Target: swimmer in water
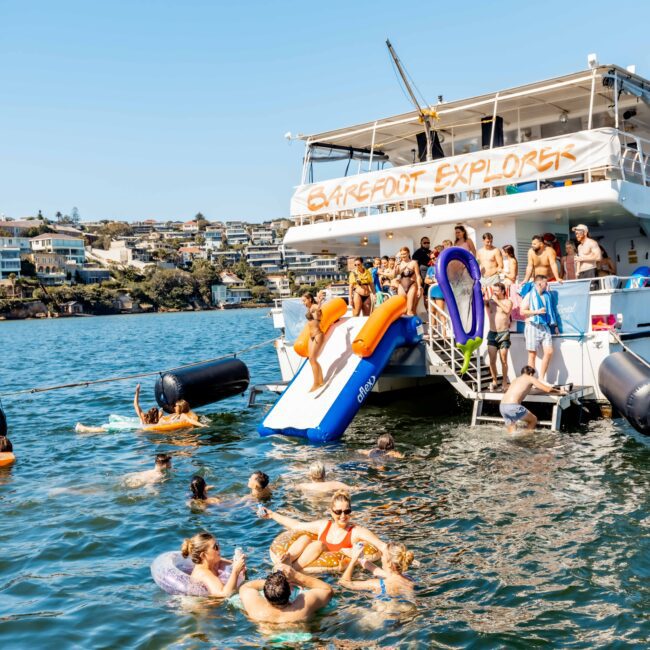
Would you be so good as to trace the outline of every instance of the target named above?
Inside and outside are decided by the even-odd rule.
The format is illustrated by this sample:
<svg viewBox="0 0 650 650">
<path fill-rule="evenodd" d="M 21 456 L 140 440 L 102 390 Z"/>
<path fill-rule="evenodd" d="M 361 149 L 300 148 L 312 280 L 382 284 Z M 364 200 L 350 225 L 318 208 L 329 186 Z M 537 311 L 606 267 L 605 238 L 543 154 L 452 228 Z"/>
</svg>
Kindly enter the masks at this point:
<svg viewBox="0 0 650 650">
<path fill-rule="evenodd" d="M 189 504 L 191 506 L 196 506 L 203 507 L 209 505 L 213 505 L 221 503 L 221 499 L 217 497 L 208 497 L 208 490 L 214 486 L 207 486 L 203 477 L 196 475 L 193 476 L 190 484 L 190 488 L 192 493 L 192 498 Z"/>
<path fill-rule="evenodd" d="M 194 565 L 190 579 L 206 588 L 211 596 L 226 598 L 237 592 L 237 583 L 239 576 L 246 571 L 246 558 L 245 554 L 237 555 L 231 562 L 221 557 L 219 544 L 215 537 L 209 533 L 203 532 L 184 540 L 181 549 L 183 557 L 190 557 Z M 219 571 L 224 571 L 229 565 L 232 569 L 225 584 L 217 575 Z"/>
<path fill-rule="evenodd" d="M 404 574 L 413 561 L 413 553 L 400 543 L 389 542 L 385 547 L 382 553 L 382 565 L 381 569 L 371 562 L 360 558 L 363 552 L 363 545 L 354 545 L 350 561 L 345 571 L 339 580 L 339 584 L 348 589 L 358 591 L 369 591 L 379 596 L 394 597 L 413 598 L 415 582 Z M 374 576 L 370 579 L 364 580 L 354 580 L 352 576 L 356 563 Z"/>
<path fill-rule="evenodd" d="M 317 461 L 310 465 L 308 474 L 310 481 L 297 484 L 295 487 L 300 490 L 306 492 L 320 494 L 325 494 L 339 490 L 352 491 L 347 485 L 339 481 L 333 480 L 326 480 L 326 469 L 322 462 Z"/>
<path fill-rule="evenodd" d="M 287 555 L 281 559 L 277 570 L 264 580 L 254 580 L 241 586 L 239 593 L 244 611 L 254 622 L 276 624 L 298 623 L 308 620 L 331 600 L 333 593 L 332 587 L 319 578 L 301 573 L 290 566 Z M 292 602 L 290 599 L 293 584 L 302 588 L 301 592 Z"/>
<path fill-rule="evenodd" d="M 6 465 L 10 464 L 15 461 L 15 456 L 13 452 L 13 446 L 10 440 L 5 436 L 0 436 L 0 465 Z"/>
<path fill-rule="evenodd" d="M 393 436 L 389 434 L 383 434 L 378 437 L 376 444 L 376 447 L 370 450 L 360 450 L 359 453 L 366 455 L 372 458 L 387 457 L 400 459 L 405 458 L 403 454 L 395 449 L 395 442 Z"/>
<path fill-rule="evenodd" d="M 167 471 L 171 469 L 171 456 L 167 454 L 162 453 L 156 455 L 154 469 L 130 474 L 124 477 L 123 482 L 126 487 L 133 488 L 138 488 L 153 484 L 162 480 L 166 475 Z"/>
<path fill-rule="evenodd" d="M 271 490 L 269 487 L 269 476 L 265 473 L 261 471 L 256 471 L 249 478 L 247 486 L 251 491 L 249 496 L 255 499 L 260 500 L 270 499 L 271 495 Z"/>
</svg>

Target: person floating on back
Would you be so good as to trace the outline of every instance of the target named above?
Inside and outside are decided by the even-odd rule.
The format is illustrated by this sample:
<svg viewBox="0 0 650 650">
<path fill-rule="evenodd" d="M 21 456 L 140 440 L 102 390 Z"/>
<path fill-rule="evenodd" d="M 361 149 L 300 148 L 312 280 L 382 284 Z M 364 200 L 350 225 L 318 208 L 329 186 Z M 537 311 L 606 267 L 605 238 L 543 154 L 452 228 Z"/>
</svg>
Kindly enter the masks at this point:
<svg viewBox="0 0 650 650">
<path fill-rule="evenodd" d="M 295 623 L 310 620 L 317 610 L 328 604 L 333 594 L 331 586 L 316 577 L 304 574 L 291 567 L 285 555 L 280 561 L 276 571 L 263 580 L 254 580 L 241 586 L 239 593 L 244 611 L 253 621 L 272 624 Z M 302 588 L 301 592 L 295 599 L 291 600 L 292 584 Z"/>
<path fill-rule="evenodd" d="M 504 395 L 500 404 L 500 412 L 505 422 L 509 434 L 514 433 L 519 421 L 526 423 L 526 429 L 530 431 L 534 430 L 537 424 L 537 417 L 522 405 L 522 402 L 534 387 L 546 393 L 564 395 L 568 394 L 565 390 L 555 388 L 535 378 L 536 369 L 527 365 L 522 368 L 521 375 L 514 380 Z"/>
</svg>

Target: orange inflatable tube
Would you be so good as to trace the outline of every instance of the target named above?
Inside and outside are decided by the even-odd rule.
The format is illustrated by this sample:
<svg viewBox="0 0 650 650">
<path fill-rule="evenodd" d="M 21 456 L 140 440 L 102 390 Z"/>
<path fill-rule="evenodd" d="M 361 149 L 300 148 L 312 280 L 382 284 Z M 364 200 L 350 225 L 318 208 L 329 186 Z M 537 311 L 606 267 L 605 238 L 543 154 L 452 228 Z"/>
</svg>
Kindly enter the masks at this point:
<svg viewBox="0 0 650 650">
<path fill-rule="evenodd" d="M 353 352 L 361 357 L 367 357 L 372 354 L 391 324 L 406 313 L 407 304 L 406 297 L 402 296 L 392 296 L 373 311 L 353 342 L 352 347 Z"/>
<path fill-rule="evenodd" d="M 321 308 L 322 316 L 320 323 L 320 329 L 325 334 L 331 326 L 338 320 L 346 314 L 347 310 L 347 304 L 343 298 L 338 297 L 330 300 L 324 303 Z M 308 357 L 309 328 L 306 324 L 301 333 L 294 343 L 294 349 L 297 354 L 303 357 Z"/>
<path fill-rule="evenodd" d="M 13 452 L 0 452 L 0 467 L 9 465 L 15 462 L 16 458 Z"/>
<path fill-rule="evenodd" d="M 193 426 L 190 422 L 178 421 L 176 422 L 165 422 L 157 424 L 143 426 L 141 430 L 149 431 L 162 432 L 166 432 L 178 430 L 182 429 L 193 428 Z"/>
</svg>

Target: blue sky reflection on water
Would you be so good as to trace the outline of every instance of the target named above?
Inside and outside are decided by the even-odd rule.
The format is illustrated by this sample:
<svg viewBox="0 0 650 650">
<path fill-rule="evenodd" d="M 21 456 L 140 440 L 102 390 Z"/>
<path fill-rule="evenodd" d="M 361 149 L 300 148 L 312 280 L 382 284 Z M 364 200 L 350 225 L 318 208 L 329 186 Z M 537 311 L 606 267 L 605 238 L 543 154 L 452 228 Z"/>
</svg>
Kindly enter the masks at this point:
<svg viewBox="0 0 650 650">
<path fill-rule="evenodd" d="M 3 399 L 19 461 L 14 467 L 0 471 L 0 545 L 0 631 L 5 648 L 50 645 L 96 647 L 257 647 L 277 637 L 277 632 L 259 630 L 232 606 L 166 596 L 150 579 L 149 564 L 158 553 L 179 547 L 183 537 L 205 528 L 217 534 L 227 556 L 240 544 L 249 555 L 249 577 L 263 576 L 269 568 L 268 545 L 280 531 L 274 523 L 257 520 L 251 507 L 237 502 L 252 469 L 267 471 L 275 484 L 273 507 L 303 518 L 321 515 L 327 504 L 299 497 L 290 486 L 315 458 L 324 461 L 339 480 L 355 485 L 355 518 L 384 538 L 404 541 L 419 561 L 411 572 L 420 585 L 416 607 L 385 613 L 371 598 L 337 589 L 336 605 L 303 630 L 306 646 L 327 648 L 506 646 L 602 647 L 618 641 L 622 646 L 642 646 L 650 637 L 649 446 L 630 434 L 624 422 L 594 422 L 585 430 L 542 434 L 533 440 L 507 441 L 499 428 L 469 429 L 465 412 L 435 416 L 433 404 L 452 399 L 434 389 L 413 402 L 403 399 L 366 406 L 339 443 L 319 448 L 283 438 L 259 439 L 255 428 L 269 402 L 249 410 L 242 396 L 200 410 L 212 423 L 205 431 L 161 435 L 131 432 L 91 435 L 74 434 L 74 423 L 101 424 L 109 413 L 130 414 L 134 382 Z M 252 310 L 0 323 L 3 356 L 0 391 L 167 367 L 231 352 L 274 335 L 266 310 Z M 167 480 L 151 489 L 126 489 L 121 481 L 125 474 L 151 467 L 156 452 L 172 453 L 174 468 Z M 356 452 L 385 430 L 394 434 L 408 459 L 380 467 Z M 187 507 L 190 477 L 201 473 L 230 504 L 198 513 Z M 278 377 L 274 351 L 270 346 L 243 356 L 256 384 Z M 153 379 L 143 381 L 143 403 L 153 401 Z"/>
</svg>

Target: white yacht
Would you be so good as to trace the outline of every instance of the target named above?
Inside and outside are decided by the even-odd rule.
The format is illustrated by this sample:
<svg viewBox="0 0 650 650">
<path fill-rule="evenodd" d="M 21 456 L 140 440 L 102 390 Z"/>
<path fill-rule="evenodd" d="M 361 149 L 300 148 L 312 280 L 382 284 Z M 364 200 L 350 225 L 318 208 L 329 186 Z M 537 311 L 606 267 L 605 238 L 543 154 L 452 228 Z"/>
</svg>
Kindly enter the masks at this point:
<svg viewBox="0 0 650 650">
<path fill-rule="evenodd" d="M 434 245 L 453 237 L 455 224 L 462 224 L 479 249 L 483 233 L 493 233 L 495 246 L 513 245 L 519 265 L 519 282 L 523 279 L 532 235 L 552 233 L 563 249 L 574 225 L 584 224 L 614 262 L 617 273 L 591 281 L 564 282 L 577 287 L 571 298 L 560 297 L 559 310 L 583 323 L 554 337 L 554 353 L 548 375 L 549 381 L 576 386 L 570 398 L 606 402 L 598 383 L 598 368 L 609 354 L 626 346 L 645 361 L 650 360 L 650 282 L 632 274 L 650 263 L 650 82 L 629 69 L 592 62 L 588 70 L 458 101 L 442 101 L 426 108 L 433 127 L 430 155 L 420 115 L 417 111 L 302 137 L 306 146 L 301 182 L 291 199 L 291 219 L 295 225 L 287 231 L 283 244 L 310 253 L 369 257 L 395 254 L 404 244 L 413 251 L 425 235 Z M 443 338 L 439 323 L 447 315 L 420 314 L 428 332 L 418 347 L 409 351 L 397 350 L 373 390 L 390 390 L 419 382 L 449 380 L 465 397 L 474 400 L 474 423 L 481 420 L 484 400 L 499 399 L 487 393 L 485 343 L 478 352 L 468 375 L 460 376 L 453 342 Z M 282 338 L 277 345 L 283 380 L 290 380 L 301 362 Z M 527 363 L 523 336 L 513 325 L 510 374 Z M 556 429 L 567 399 L 555 409 L 549 424 Z M 281 308 L 273 312 L 277 327 L 284 327 Z"/>
</svg>

